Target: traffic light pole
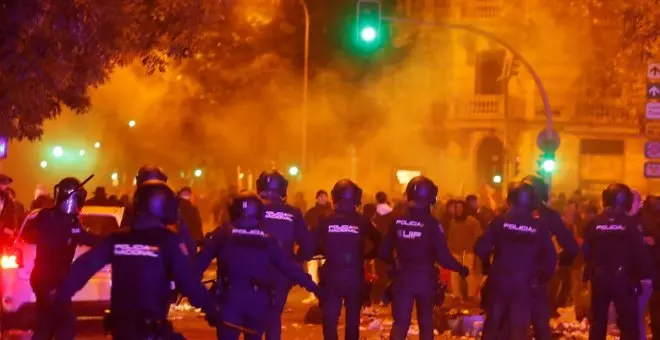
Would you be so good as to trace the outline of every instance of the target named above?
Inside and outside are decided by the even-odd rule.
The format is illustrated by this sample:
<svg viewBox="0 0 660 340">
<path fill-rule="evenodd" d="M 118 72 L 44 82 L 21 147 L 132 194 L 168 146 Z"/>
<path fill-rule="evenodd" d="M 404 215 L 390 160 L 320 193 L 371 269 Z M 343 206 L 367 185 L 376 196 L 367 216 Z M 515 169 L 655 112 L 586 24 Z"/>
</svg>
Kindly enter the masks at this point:
<svg viewBox="0 0 660 340">
<path fill-rule="evenodd" d="M 514 48 L 508 43 L 499 37 L 489 32 L 470 25 L 450 23 L 419 20 L 394 17 L 382 17 L 382 19 L 391 22 L 415 25 L 420 26 L 427 26 L 440 28 L 464 30 L 486 38 L 499 44 L 509 51 L 515 59 L 519 60 L 532 77 L 538 89 L 540 95 L 542 99 L 546 116 L 546 132 L 549 139 L 552 138 L 553 125 L 552 118 L 552 111 L 547 92 L 539 76 L 532 66 L 523 55 Z"/>
</svg>

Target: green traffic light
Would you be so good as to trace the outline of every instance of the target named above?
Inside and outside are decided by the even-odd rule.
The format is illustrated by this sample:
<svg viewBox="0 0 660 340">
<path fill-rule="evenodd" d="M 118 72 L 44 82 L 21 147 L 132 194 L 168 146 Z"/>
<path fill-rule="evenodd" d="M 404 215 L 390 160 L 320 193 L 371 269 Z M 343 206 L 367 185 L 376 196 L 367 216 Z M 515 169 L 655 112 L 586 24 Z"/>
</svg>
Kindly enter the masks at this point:
<svg viewBox="0 0 660 340">
<path fill-rule="evenodd" d="M 377 32 L 375 28 L 370 26 L 369 26 L 362 28 L 360 32 L 360 36 L 361 40 L 365 42 L 370 43 L 375 41 L 377 37 Z"/>
<path fill-rule="evenodd" d="M 554 171 L 556 167 L 556 161 L 552 159 L 547 159 L 543 161 L 542 166 L 544 171 L 549 173 Z"/>
</svg>

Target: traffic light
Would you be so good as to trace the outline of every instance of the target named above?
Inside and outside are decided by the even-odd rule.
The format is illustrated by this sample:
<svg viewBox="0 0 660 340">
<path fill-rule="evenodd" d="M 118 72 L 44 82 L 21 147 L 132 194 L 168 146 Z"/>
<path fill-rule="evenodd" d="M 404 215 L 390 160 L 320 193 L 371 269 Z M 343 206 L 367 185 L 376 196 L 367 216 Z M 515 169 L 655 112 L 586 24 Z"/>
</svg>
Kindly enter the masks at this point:
<svg viewBox="0 0 660 340">
<path fill-rule="evenodd" d="M 514 169 L 514 177 L 517 177 L 520 173 L 521 160 L 520 156 L 517 155 L 515 158 Z"/>
<path fill-rule="evenodd" d="M 552 174 L 556 168 L 556 162 L 555 155 L 554 151 L 546 151 L 542 153 L 542 154 L 538 162 L 539 169 L 538 174 L 543 175 Z"/>
<path fill-rule="evenodd" d="M 380 0 L 358 0 L 356 13 L 357 27 L 357 44 L 364 47 L 376 47 L 379 45 L 381 38 L 381 34 L 382 8 Z"/>
<path fill-rule="evenodd" d="M 59 158 L 63 156 L 64 154 L 64 149 L 60 146 L 55 146 L 52 151 L 52 153 L 55 158 Z"/>
<path fill-rule="evenodd" d="M 510 78 L 511 77 L 519 75 L 520 69 L 521 64 L 520 59 L 514 57 L 511 62 L 509 73 Z"/>
</svg>

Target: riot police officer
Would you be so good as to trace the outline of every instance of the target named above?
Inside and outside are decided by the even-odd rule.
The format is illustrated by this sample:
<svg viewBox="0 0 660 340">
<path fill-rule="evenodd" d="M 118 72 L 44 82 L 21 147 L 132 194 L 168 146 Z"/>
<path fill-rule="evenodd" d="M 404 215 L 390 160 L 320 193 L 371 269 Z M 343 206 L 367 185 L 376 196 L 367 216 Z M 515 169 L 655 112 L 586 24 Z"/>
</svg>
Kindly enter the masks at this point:
<svg viewBox="0 0 660 340">
<path fill-rule="evenodd" d="M 349 180 L 340 180 L 333 188 L 331 194 L 334 205 L 335 212 L 327 218 L 320 221 L 318 226 L 314 231 L 314 236 L 319 254 L 325 257 L 325 262 L 320 270 L 320 306 L 323 312 L 323 329 L 324 339 L 329 340 L 338 339 L 337 326 L 342 304 L 346 307 L 346 319 L 345 340 L 359 340 L 360 309 L 363 297 L 365 284 L 364 273 L 364 260 L 375 257 L 381 237 L 378 231 L 368 218 L 362 216 L 355 210 L 361 205 L 362 190 L 356 184 Z M 371 244 L 371 254 L 365 254 L 367 239 Z"/>
<path fill-rule="evenodd" d="M 163 170 L 163 169 L 155 165 L 148 164 L 141 167 L 135 177 L 135 182 L 138 187 L 145 182 L 155 180 L 167 183 L 168 177 Z M 191 235 L 188 225 L 180 214 L 175 224 L 176 228 L 176 232 L 184 242 L 187 248 L 189 256 L 193 259 L 197 251 L 197 245 Z M 126 209 L 122 223 L 127 226 L 130 226 L 131 222 L 132 212 Z"/>
<path fill-rule="evenodd" d="M 299 209 L 285 203 L 288 184 L 287 180 L 277 170 L 269 170 L 261 173 L 257 180 L 256 185 L 259 194 L 264 201 L 264 217 L 262 225 L 265 232 L 276 239 L 287 254 L 294 259 L 294 244 L 299 244 L 299 252 L 295 257 L 302 261 L 308 261 L 313 255 L 313 248 L 312 239 Z M 269 314 L 266 335 L 266 340 L 279 340 L 281 336 L 281 314 L 293 283 L 276 270 L 272 270 L 273 292 L 273 306 Z"/>
<path fill-rule="evenodd" d="M 434 266 L 436 262 L 446 268 L 459 273 L 464 277 L 468 276 L 469 272 L 467 268 L 458 263 L 449 253 L 441 225 L 431 214 L 431 207 L 436 201 L 438 189 L 431 180 L 423 176 L 419 176 L 412 179 L 408 184 L 406 190 L 406 197 L 408 206 L 402 214 L 395 218 L 380 247 L 379 258 L 392 263 L 393 250 L 397 255 L 394 272 L 394 281 L 391 289 L 393 296 L 392 310 L 394 322 L 390 338 L 396 340 L 405 339 L 410 325 L 413 302 L 417 307 L 417 314 L 420 331 L 420 340 L 433 339 L 433 309 L 439 289 L 438 280 L 438 274 Z"/>
<path fill-rule="evenodd" d="M 609 186 L 603 191 L 602 198 L 605 210 L 594 218 L 586 227 L 584 241 L 582 249 L 586 264 L 584 273 L 586 281 L 591 280 L 591 305 L 592 321 L 590 329 L 589 339 L 605 339 L 607 331 L 608 311 L 610 303 L 614 303 L 619 319 L 618 321 L 622 339 L 639 339 L 639 318 L 644 316 L 638 315 L 637 296 L 640 280 L 651 278 L 651 262 L 643 241 L 643 236 L 631 218 L 626 215 L 632 206 L 633 196 L 631 190 L 626 185 L 617 183 Z"/>
<path fill-rule="evenodd" d="M 70 177 L 62 179 L 54 188 L 55 207 L 40 210 L 32 222 L 35 234 L 36 246 L 36 257 L 30 279 L 31 286 L 36 296 L 36 323 L 33 339 L 73 339 L 75 332 L 75 319 L 70 302 L 55 306 L 50 295 L 66 278 L 78 245 L 93 245 L 100 241 L 100 238 L 85 231 L 78 217 L 86 198 L 86 192 L 82 186 L 80 181 L 75 178 Z"/>
<path fill-rule="evenodd" d="M 556 264 L 556 253 L 549 230 L 540 219 L 533 217 L 533 211 L 537 208 L 536 198 L 533 187 L 525 183 L 516 183 L 509 190 L 507 199 L 510 209 L 503 215 L 495 218 L 475 246 L 475 254 L 486 264 L 493 253 L 494 255 L 493 263 L 484 270 L 488 277 L 488 301 L 485 305 L 487 317 L 484 325 L 483 339 L 497 339 L 500 328 L 506 316 L 506 322 L 503 331 L 508 332 L 507 339 L 527 339 L 527 334 L 533 302 L 532 296 L 547 293 L 540 287 L 553 275 Z M 549 339 L 549 332 L 541 338 Z"/>
<path fill-rule="evenodd" d="M 174 281 L 177 289 L 190 300 L 191 304 L 202 309 L 205 313 L 210 324 L 215 325 L 219 323 L 219 311 L 212 298 L 203 285 L 197 280 L 191 263 L 187 256 L 187 249 L 180 238 L 165 226 L 175 223 L 177 218 L 178 200 L 175 194 L 164 182 L 156 180 L 147 180 L 137 188 L 134 198 L 135 215 L 130 229 L 112 234 L 101 243 L 75 261 L 68 278 L 57 294 L 57 301 L 68 301 L 99 270 L 108 264 L 112 265 L 111 313 L 107 323 L 114 339 L 165 339 L 182 338 L 172 330 L 167 318 L 169 310 L 170 282 Z"/>
<path fill-rule="evenodd" d="M 139 186 L 145 182 L 149 180 L 158 180 L 164 182 L 168 182 L 168 176 L 164 173 L 163 169 L 155 165 L 149 164 L 143 166 L 139 169 L 135 179 L 136 186 Z"/>
<path fill-rule="evenodd" d="M 534 176 L 525 176 L 522 181 L 533 187 L 535 194 L 538 199 L 538 207 L 537 212 L 540 218 L 556 239 L 562 249 L 558 255 L 558 264 L 561 270 L 569 270 L 572 265 L 573 261 L 579 252 L 579 246 L 571 233 L 565 225 L 559 213 L 548 206 L 549 196 L 549 189 L 547 184 L 540 177 Z M 557 311 L 557 301 L 556 294 L 559 281 L 553 277 L 548 284 L 548 294 L 541 294 L 534 296 L 534 303 L 532 311 L 532 323 L 534 327 L 536 339 L 541 339 L 546 334 L 550 334 L 549 321 L 551 315 L 558 316 Z"/>
<path fill-rule="evenodd" d="M 287 279 L 301 285 L 312 293 L 316 292 L 316 285 L 287 252 L 280 248 L 277 241 L 262 230 L 261 225 L 264 207 L 262 201 L 257 195 L 245 192 L 239 194 L 232 202 L 229 208 L 231 224 L 226 227 L 216 229 L 197 256 L 196 265 L 199 275 L 207 268 L 213 258 L 217 258 L 218 268 L 219 300 L 221 304 L 222 318 L 225 324 L 218 329 L 218 339 L 238 339 L 243 328 L 245 339 L 261 339 L 266 327 L 267 317 L 271 310 L 271 286 L 270 282 L 271 268 L 275 268 Z M 226 325 L 236 325 L 240 327 L 230 327 Z"/>
</svg>

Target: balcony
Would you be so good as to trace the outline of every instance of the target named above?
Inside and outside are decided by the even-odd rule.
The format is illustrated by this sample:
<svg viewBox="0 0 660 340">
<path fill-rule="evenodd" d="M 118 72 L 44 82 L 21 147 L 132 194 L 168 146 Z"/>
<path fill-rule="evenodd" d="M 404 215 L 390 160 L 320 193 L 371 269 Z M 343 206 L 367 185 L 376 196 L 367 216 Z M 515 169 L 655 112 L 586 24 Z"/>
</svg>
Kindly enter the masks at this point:
<svg viewBox="0 0 660 340">
<path fill-rule="evenodd" d="M 576 103 L 573 121 L 577 123 L 599 125 L 639 126 L 640 122 L 640 117 L 638 112 L 620 104 L 604 102 L 605 103 Z"/>
<path fill-rule="evenodd" d="M 454 105 L 454 111 L 451 118 L 455 120 L 466 121 L 497 121 L 504 120 L 505 116 L 505 104 L 503 95 L 474 95 L 467 98 L 461 98 L 456 101 Z M 524 99 L 509 95 L 509 102 L 508 119 L 521 119 L 524 115 Z"/>
<path fill-rule="evenodd" d="M 503 12 L 502 0 L 471 0 L 467 1 L 460 1 L 460 11 L 462 19 L 487 20 L 494 19 L 498 19 L 502 18 Z"/>
</svg>

